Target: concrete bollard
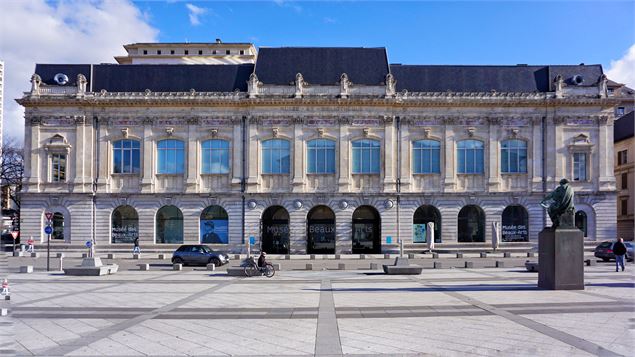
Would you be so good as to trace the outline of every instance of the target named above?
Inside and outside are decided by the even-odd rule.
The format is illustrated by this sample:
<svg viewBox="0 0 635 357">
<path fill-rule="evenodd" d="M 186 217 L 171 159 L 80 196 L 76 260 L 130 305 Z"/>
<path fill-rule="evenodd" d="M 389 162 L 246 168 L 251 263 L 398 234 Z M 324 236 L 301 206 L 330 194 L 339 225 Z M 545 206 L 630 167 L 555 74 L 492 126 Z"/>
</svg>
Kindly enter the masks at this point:
<svg viewBox="0 0 635 357">
<path fill-rule="evenodd" d="M 344 263 L 339 263 L 338 266 L 338 270 L 346 270 L 346 264 Z"/>
<path fill-rule="evenodd" d="M 34 258 L 39 258 L 40 254 L 41 253 L 34 252 L 32 254 L 31 252 L 31 257 Z"/>
<path fill-rule="evenodd" d="M 527 257 L 535 257 L 535 253 L 533 252 L 527 252 Z"/>
<path fill-rule="evenodd" d="M 65 256 L 65 254 L 63 253 L 57 253 L 56 256 L 58 258 L 64 258 Z"/>
<path fill-rule="evenodd" d="M 135 260 L 139 260 L 140 258 L 140 254 L 133 254 L 133 259 Z"/>
<path fill-rule="evenodd" d="M 339 254 L 335 254 L 335 259 L 337 260 L 341 259 L 341 255 Z"/>
<path fill-rule="evenodd" d="M 511 258 L 511 252 L 504 252 L 504 256 L 502 257 L 507 258 Z"/>
<path fill-rule="evenodd" d="M 63 271 L 63 262 L 64 258 L 63 253 L 62 253 L 58 254 L 59 264 L 59 271 Z M 61 257 L 60 255 L 61 254 Z"/>
<path fill-rule="evenodd" d="M 206 265 L 207 270 L 211 271 L 215 271 L 216 267 L 214 263 L 210 263 Z"/>
<path fill-rule="evenodd" d="M 88 258 L 88 253 L 82 253 L 82 258 Z"/>
<path fill-rule="evenodd" d="M 390 254 L 386 253 L 384 255 L 384 259 L 390 259 Z"/>
<path fill-rule="evenodd" d="M 364 254 L 360 254 L 359 257 L 360 260 L 366 259 L 366 255 Z"/>
<path fill-rule="evenodd" d="M 107 255 L 107 259 L 111 259 L 111 260 L 116 258 L 116 254 L 112 253 L 110 253 Z"/>
<path fill-rule="evenodd" d="M 463 258 L 463 253 L 459 253 L 461 252 L 457 253 L 456 254 L 456 258 Z"/>
<path fill-rule="evenodd" d="M 481 252 L 480 254 L 480 258 L 487 258 L 487 253 L 485 252 Z"/>
<path fill-rule="evenodd" d="M 292 257 L 288 254 L 286 255 L 285 256 L 285 260 L 290 260 L 291 258 Z"/>
<path fill-rule="evenodd" d="M 470 261 L 465 261 L 465 268 L 474 268 L 474 262 Z"/>
<path fill-rule="evenodd" d="M 377 270 L 378 268 L 378 264 L 376 263 L 370 263 L 370 270 Z"/>
<path fill-rule="evenodd" d="M 313 264 L 311 263 L 307 263 L 305 268 L 307 269 L 305 270 L 313 270 Z"/>
<path fill-rule="evenodd" d="M 597 264 L 596 260 L 594 259 L 589 259 L 585 260 L 585 265 L 588 266 L 596 266 Z"/>
<path fill-rule="evenodd" d="M 182 264 L 176 263 L 174 264 L 173 265 L 173 270 L 180 271 L 182 270 L 183 266 Z"/>
<path fill-rule="evenodd" d="M 166 258 L 166 254 L 158 254 L 158 258 L 156 259 L 161 260 L 165 260 Z"/>
<path fill-rule="evenodd" d="M 415 254 L 413 253 L 408 253 L 408 257 L 409 259 L 413 259 L 415 258 Z"/>
<path fill-rule="evenodd" d="M 432 258 L 435 259 L 439 258 L 439 254 L 435 252 L 436 253 L 432 253 Z"/>
<path fill-rule="evenodd" d="M 137 264 L 137 265 L 141 271 L 149 271 L 150 269 L 150 268 L 149 264 Z"/>
<path fill-rule="evenodd" d="M 281 269 L 281 264 L 279 263 L 274 263 L 272 264 L 274 268 L 276 271 L 280 271 Z"/>
<path fill-rule="evenodd" d="M 310 255 L 310 260 L 315 260 L 316 258 L 317 257 L 313 254 Z"/>
<path fill-rule="evenodd" d="M 33 266 L 29 265 L 25 266 L 20 266 L 20 273 L 33 273 Z"/>
<path fill-rule="evenodd" d="M 2 308 L 0 311 L 0 316 L 7 316 L 8 314 L 8 309 L 6 308 Z"/>
<path fill-rule="evenodd" d="M 496 261 L 496 267 L 499 268 L 504 268 L 505 266 L 505 262 L 503 261 Z"/>
<path fill-rule="evenodd" d="M 434 269 L 442 269 L 443 267 L 443 266 L 442 262 L 437 261 L 436 260 L 433 264 Z"/>
</svg>

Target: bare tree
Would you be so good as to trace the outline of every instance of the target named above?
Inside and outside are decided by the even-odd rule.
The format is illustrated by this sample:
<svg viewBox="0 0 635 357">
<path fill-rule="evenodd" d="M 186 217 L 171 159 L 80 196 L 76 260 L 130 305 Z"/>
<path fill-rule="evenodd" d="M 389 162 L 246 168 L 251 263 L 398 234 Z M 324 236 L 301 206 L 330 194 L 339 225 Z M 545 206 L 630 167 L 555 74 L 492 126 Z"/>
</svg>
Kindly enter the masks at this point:
<svg viewBox="0 0 635 357">
<path fill-rule="evenodd" d="M 10 138 L 3 143 L 2 148 L 0 170 L 0 177 L 3 187 L 7 187 L 9 199 L 14 202 L 19 212 L 20 206 L 20 199 L 18 194 L 21 190 L 24 171 L 23 149 L 14 138 Z"/>
</svg>

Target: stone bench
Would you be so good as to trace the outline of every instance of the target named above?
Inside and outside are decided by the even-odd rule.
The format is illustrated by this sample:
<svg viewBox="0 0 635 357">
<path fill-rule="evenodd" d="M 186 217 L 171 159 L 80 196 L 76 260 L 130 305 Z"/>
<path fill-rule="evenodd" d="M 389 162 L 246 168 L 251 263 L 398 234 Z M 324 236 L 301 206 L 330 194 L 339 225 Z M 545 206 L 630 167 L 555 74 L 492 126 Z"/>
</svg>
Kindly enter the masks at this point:
<svg viewBox="0 0 635 357">
<path fill-rule="evenodd" d="M 532 272 L 538 272 L 539 265 L 537 261 L 526 261 L 525 264 L 527 271 Z"/>
<path fill-rule="evenodd" d="M 107 259 L 111 259 L 111 260 L 116 258 L 116 254 L 110 253 L 108 254 L 107 255 Z"/>
<path fill-rule="evenodd" d="M 338 270 L 346 270 L 346 264 L 344 263 L 339 263 L 338 266 Z"/>
<path fill-rule="evenodd" d="M 40 257 L 40 253 L 34 252 L 29 255 L 33 258 L 38 258 Z"/>
<path fill-rule="evenodd" d="M 313 270 L 313 264 L 311 263 L 307 263 L 305 267 L 307 271 L 308 270 Z"/>
<path fill-rule="evenodd" d="M 20 273 L 33 273 L 33 266 L 29 265 L 25 266 L 20 266 Z"/>
<path fill-rule="evenodd" d="M 442 262 L 438 261 L 434 261 L 436 262 L 433 262 L 433 268 L 436 269 L 442 269 L 443 267 L 443 266 Z"/>
<path fill-rule="evenodd" d="M 480 258 L 487 258 L 488 254 L 485 252 L 481 252 L 480 254 Z"/>
<path fill-rule="evenodd" d="M 206 265 L 206 269 L 210 271 L 215 271 L 216 269 L 216 265 L 214 263 L 210 263 Z"/>
<path fill-rule="evenodd" d="M 100 258 L 87 258 L 82 261 L 82 265 L 78 267 L 65 268 L 63 272 L 67 275 L 78 276 L 98 276 L 114 274 L 118 271 L 118 264 L 103 265 Z"/>
<path fill-rule="evenodd" d="M 474 268 L 475 266 L 474 262 L 472 261 L 465 261 L 465 263 L 464 267 L 467 268 Z"/>
<path fill-rule="evenodd" d="M 177 271 L 181 271 L 183 268 L 183 264 L 178 263 L 174 263 L 176 264 L 173 264 L 173 270 Z"/>
<path fill-rule="evenodd" d="M 157 259 L 159 260 L 163 260 L 167 259 L 167 254 L 158 254 L 158 255 Z"/>
<path fill-rule="evenodd" d="M 495 266 L 498 268 L 504 268 L 505 266 L 505 262 L 503 261 L 496 261 Z"/>
<path fill-rule="evenodd" d="M 418 265 L 410 265 L 408 259 L 403 257 L 397 257 L 395 261 L 394 265 L 382 265 L 385 274 L 392 275 L 416 275 L 421 274 L 423 267 Z"/>
<path fill-rule="evenodd" d="M 227 275 L 230 276 L 240 276 L 244 277 L 245 276 L 244 269 L 243 267 L 230 267 L 228 268 L 227 269 Z"/>
<path fill-rule="evenodd" d="M 137 264 L 137 265 L 141 271 L 149 271 L 150 269 L 150 265 L 148 264 Z"/>
</svg>

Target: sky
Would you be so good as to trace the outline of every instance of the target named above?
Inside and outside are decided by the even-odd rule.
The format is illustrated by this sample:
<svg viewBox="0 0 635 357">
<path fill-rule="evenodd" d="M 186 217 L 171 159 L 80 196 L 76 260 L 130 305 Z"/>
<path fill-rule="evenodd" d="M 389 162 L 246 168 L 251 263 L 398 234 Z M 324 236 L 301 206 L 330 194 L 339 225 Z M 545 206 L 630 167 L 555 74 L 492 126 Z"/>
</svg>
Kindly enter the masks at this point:
<svg viewBox="0 0 635 357">
<path fill-rule="evenodd" d="M 36 63 L 91 63 L 114 62 L 113 56 L 125 54 L 122 44 L 140 42 L 213 42 L 217 37 L 226 42 L 251 42 L 258 46 L 331 46 L 386 47 L 390 63 L 417 64 L 601 64 L 609 78 L 635 88 L 635 0 L 613 1 L 406 1 L 402 2 L 362 1 L 185 1 L 75 0 L 52 1 L 38 0 L 1 0 L 0 5 L 0 59 L 5 61 L 4 136 L 23 140 L 23 109 L 13 100 L 30 88 L 29 79 Z"/>
</svg>

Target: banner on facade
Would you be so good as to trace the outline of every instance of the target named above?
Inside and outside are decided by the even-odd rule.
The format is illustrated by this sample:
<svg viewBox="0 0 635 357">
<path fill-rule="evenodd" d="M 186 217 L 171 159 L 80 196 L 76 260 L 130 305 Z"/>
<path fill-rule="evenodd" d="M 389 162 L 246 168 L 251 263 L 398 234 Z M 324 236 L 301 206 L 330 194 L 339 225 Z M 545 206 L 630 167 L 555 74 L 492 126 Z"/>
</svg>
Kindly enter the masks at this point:
<svg viewBox="0 0 635 357">
<path fill-rule="evenodd" d="M 228 220 L 224 219 L 218 220 L 200 220 L 200 231 L 201 243 L 220 244 L 228 244 Z"/>
</svg>

